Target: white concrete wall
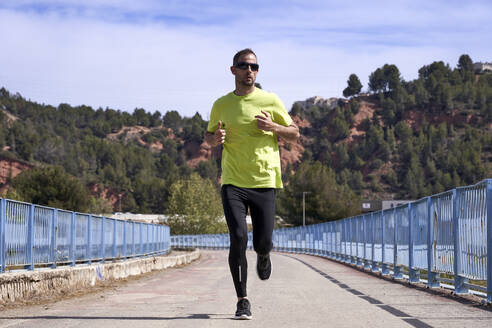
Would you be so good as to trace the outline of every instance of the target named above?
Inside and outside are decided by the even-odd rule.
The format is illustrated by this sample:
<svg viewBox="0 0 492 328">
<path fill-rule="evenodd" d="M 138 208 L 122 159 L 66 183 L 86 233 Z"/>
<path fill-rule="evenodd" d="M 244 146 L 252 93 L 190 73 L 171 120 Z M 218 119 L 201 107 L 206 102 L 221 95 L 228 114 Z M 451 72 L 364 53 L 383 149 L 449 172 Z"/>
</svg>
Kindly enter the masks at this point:
<svg viewBox="0 0 492 328">
<path fill-rule="evenodd" d="M 28 300 L 32 297 L 41 295 L 45 298 L 49 298 L 50 295 L 57 295 L 93 286 L 99 281 L 104 280 L 116 280 L 128 277 L 143 274 L 155 270 L 161 270 L 167 268 L 190 263 L 200 257 L 200 253 L 197 248 L 196 250 L 182 254 L 176 255 L 169 255 L 141 258 L 112 263 L 84 265 L 73 267 L 62 267 L 54 269 L 44 269 L 32 271 L 11 272 L 7 272 L 0 274 L 0 303 L 8 303 L 16 301 Z"/>
</svg>

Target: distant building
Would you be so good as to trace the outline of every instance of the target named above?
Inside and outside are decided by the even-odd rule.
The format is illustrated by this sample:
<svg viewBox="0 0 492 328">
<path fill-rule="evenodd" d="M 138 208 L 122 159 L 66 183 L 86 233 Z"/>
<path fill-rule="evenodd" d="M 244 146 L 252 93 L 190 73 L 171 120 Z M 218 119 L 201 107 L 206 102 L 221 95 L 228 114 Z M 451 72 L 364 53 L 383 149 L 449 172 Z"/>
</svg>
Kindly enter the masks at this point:
<svg viewBox="0 0 492 328">
<path fill-rule="evenodd" d="M 361 205 L 361 209 L 363 213 L 378 211 L 382 209 L 382 202 L 379 200 L 363 200 Z"/>
<path fill-rule="evenodd" d="M 145 214 L 125 213 L 118 212 L 111 214 L 101 214 L 108 218 L 112 218 L 122 220 L 147 223 L 158 224 L 167 224 L 167 219 L 168 221 L 169 216 L 164 214 Z M 252 223 L 250 215 L 246 215 L 246 223 L 250 226 Z M 225 216 L 220 219 L 220 221 L 226 222 Z"/>
<path fill-rule="evenodd" d="M 414 201 L 412 200 L 384 200 L 386 201 L 382 201 L 382 210 L 393 208 L 402 205 L 409 204 L 407 203 Z"/>
<path fill-rule="evenodd" d="M 492 63 L 485 62 L 485 63 L 478 62 L 473 64 L 475 72 L 478 73 L 492 72 Z"/>
<path fill-rule="evenodd" d="M 413 201 L 414 200 L 382 200 L 384 201 L 378 200 L 363 200 L 361 203 L 361 211 L 364 213 L 372 212 L 382 210 L 384 210 L 396 207 L 407 204 Z"/>
<path fill-rule="evenodd" d="M 111 215 L 105 215 L 106 217 L 111 218 L 130 221 L 159 224 L 165 224 L 167 221 L 168 216 L 163 214 L 144 214 L 124 213 L 117 212 Z"/>
</svg>

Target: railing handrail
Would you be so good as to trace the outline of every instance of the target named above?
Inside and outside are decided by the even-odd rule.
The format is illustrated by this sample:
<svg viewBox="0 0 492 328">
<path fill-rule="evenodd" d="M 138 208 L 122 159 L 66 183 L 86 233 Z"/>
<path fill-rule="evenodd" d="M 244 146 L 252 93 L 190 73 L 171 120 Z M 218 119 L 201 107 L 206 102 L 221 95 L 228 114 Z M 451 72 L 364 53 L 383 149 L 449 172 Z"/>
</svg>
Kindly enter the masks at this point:
<svg viewBox="0 0 492 328">
<path fill-rule="evenodd" d="M 49 265 L 53 268 L 62 263 L 70 263 L 74 265 L 81 262 L 90 264 L 94 261 L 116 260 L 146 255 L 167 253 L 170 249 L 170 231 L 169 226 L 107 217 L 103 215 L 78 212 L 3 198 L 0 198 L 0 273 L 10 268 L 22 268 L 33 270 L 36 265 Z"/>
</svg>

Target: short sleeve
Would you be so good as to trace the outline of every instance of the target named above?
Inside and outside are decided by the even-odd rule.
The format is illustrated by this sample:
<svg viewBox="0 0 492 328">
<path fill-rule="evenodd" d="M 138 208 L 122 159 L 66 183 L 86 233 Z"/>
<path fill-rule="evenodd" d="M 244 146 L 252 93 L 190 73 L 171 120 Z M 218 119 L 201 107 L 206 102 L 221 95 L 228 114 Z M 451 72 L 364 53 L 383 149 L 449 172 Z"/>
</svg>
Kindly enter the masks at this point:
<svg viewBox="0 0 492 328">
<path fill-rule="evenodd" d="M 274 102 L 272 120 L 276 123 L 284 126 L 288 126 L 292 124 L 292 119 L 285 108 L 285 107 L 281 100 L 275 95 L 274 96 Z"/>
<path fill-rule="evenodd" d="M 210 114 L 210 118 L 208 123 L 207 130 L 209 133 L 213 133 L 217 130 L 217 126 L 219 121 L 219 116 L 218 112 L 219 110 L 217 105 L 217 101 L 213 104 L 212 109 Z"/>
</svg>

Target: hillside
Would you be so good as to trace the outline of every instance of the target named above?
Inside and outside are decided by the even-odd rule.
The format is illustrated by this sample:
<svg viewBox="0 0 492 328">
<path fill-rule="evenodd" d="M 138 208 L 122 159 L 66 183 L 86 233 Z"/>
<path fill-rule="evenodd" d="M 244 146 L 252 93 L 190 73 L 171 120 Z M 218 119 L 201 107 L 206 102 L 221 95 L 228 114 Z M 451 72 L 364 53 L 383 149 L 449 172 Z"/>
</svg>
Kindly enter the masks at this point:
<svg viewBox="0 0 492 328">
<path fill-rule="evenodd" d="M 477 75 L 471 70 L 467 59 L 460 58 L 457 68 L 453 69 L 439 61 L 420 68 L 418 80 L 404 81 L 395 65 L 386 65 L 371 73 L 368 93 L 360 94 L 360 89 L 348 98 L 328 98 L 314 97 L 295 103 L 289 111 L 295 122 L 300 128 L 302 138 L 295 144 L 280 143 L 284 180 L 287 185 L 301 163 L 318 161 L 335 172 L 338 184 L 349 187 L 362 198 L 416 198 L 466 184 L 471 184 L 492 175 L 492 74 Z M 203 177 L 218 181 L 220 149 L 212 149 L 202 139 L 207 124 L 197 112 L 192 118 L 181 117 L 177 111 L 148 113 L 143 109 L 135 109 L 132 114 L 112 109 L 96 109 L 86 106 L 73 107 L 67 104 L 53 106 L 35 103 L 1 88 L 0 93 L 0 190 L 5 191 L 17 174 L 32 167 L 60 165 L 68 173 L 83 182 L 94 196 L 109 200 L 114 210 L 148 213 L 162 213 L 166 211 L 169 184 L 196 171 Z"/>
<path fill-rule="evenodd" d="M 298 115 L 303 116 L 310 123 L 301 129 L 304 136 L 303 146 L 307 149 L 302 160 L 318 160 L 336 171 L 338 183 L 347 184 L 363 198 L 374 199 L 417 198 L 433 193 L 437 193 L 457 186 L 474 183 L 484 178 L 492 176 L 492 123 L 479 112 L 466 109 L 453 109 L 446 113 L 430 113 L 415 109 L 409 109 L 404 112 L 401 119 L 394 124 L 386 124 L 381 114 L 382 110 L 378 95 L 366 95 L 352 98 L 348 104 L 341 98 L 339 108 L 331 109 L 314 106 L 303 108 Z M 359 107 L 354 114 L 347 114 L 354 103 Z M 313 129 L 310 120 L 324 122 Z M 311 116 L 311 112 L 316 112 L 316 119 Z"/>
</svg>

